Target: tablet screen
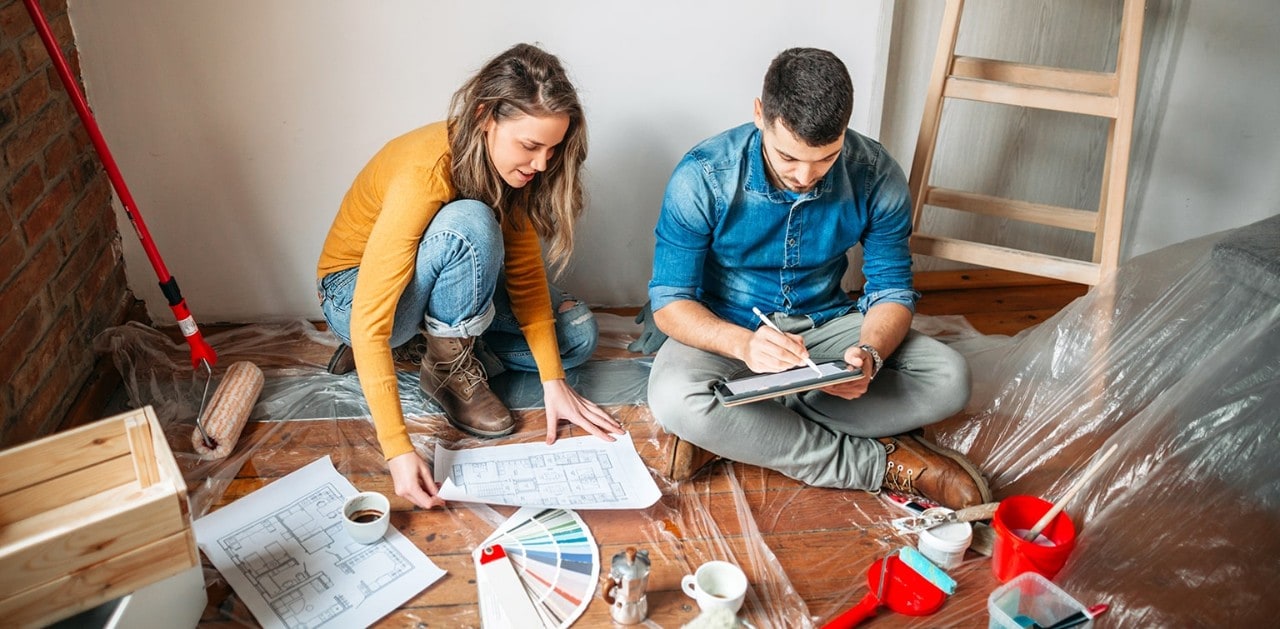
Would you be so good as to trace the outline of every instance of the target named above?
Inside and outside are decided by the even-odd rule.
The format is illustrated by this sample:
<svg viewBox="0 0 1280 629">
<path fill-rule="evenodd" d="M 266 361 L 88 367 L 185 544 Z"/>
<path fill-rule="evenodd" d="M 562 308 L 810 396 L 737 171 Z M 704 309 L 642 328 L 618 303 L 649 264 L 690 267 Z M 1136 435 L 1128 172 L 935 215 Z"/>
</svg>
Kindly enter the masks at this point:
<svg viewBox="0 0 1280 629">
<path fill-rule="evenodd" d="M 809 366 L 803 366 L 779 373 L 763 374 L 726 382 L 725 386 L 731 394 L 736 395 L 788 386 L 824 377 L 839 375 L 847 371 L 838 363 L 824 363 L 817 365 L 822 372 L 820 377 Z"/>
</svg>

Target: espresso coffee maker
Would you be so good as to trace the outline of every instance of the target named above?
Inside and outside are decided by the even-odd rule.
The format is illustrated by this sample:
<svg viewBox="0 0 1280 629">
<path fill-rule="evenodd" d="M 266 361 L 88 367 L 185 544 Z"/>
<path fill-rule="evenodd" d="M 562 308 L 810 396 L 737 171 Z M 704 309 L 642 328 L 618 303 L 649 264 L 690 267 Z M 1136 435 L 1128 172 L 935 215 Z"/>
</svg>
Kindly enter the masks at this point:
<svg viewBox="0 0 1280 629">
<path fill-rule="evenodd" d="M 610 605 L 610 614 L 615 623 L 626 625 L 642 623 L 648 615 L 646 592 L 647 583 L 650 572 L 650 562 L 647 549 L 639 551 L 630 547 L 613 556 L 607 584 L 603 587 L 602 596 L 603 600 Z"/>
</svg>

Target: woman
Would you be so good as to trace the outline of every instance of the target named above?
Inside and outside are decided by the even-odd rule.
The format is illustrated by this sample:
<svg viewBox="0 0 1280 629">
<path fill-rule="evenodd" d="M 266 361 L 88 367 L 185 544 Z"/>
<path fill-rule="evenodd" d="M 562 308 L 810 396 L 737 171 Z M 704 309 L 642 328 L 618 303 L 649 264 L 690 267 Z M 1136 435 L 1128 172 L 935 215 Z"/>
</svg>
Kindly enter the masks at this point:
<svg viewBox="0 0 1280 629">
<path fill-rule="evenodd" d="M 507 368 L 540 373 L 547 417 L 547 443 L 555 442 L 557 422 L 563 418 L 608 441 L 623 430 L 611 416 L 566 385 L 563 369 L 585 362 L 596 345 L 596 325 L 586 306 L 547 284 L 541 239 L 554 269 L 562 271 L 572 251 L 574 225 L 583 207 L 580 169 L 587 152 L 585 121 L 575 90 L 556 57 L 534 46 L 521 43 L 495 57 L 453 95 L 448 120 L 425 126 L 392 140 L 371 159 L 348 191 L 326 239 L 318 267 L 320 300 L 331 330 L 343 341 L 330 367 L 341 372 L 341 362 L 355 365 L 398 494 L 424 509 L 442 505 L 429 466 L 413 451 L 398 398 L 392 349 L 421 332 L 427 341 L 420 368 L 420 387 L 440 403 L 451 425 L 482 438 L 509 434 L 516 426 L 510 412 L 488 387 L 486 372 L 474 353 L 479 335 Z"/>
</svg>

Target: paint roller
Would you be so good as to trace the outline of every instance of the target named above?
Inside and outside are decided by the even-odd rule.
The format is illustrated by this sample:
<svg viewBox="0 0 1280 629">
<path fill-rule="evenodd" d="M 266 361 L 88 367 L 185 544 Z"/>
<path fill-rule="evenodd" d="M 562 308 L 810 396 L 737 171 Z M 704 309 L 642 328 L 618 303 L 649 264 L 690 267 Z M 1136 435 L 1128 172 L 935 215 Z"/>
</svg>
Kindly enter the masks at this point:
<svg viewBox="0 0 1280 629">
<path fill-rule="evenodd" d="M 262 371 L 250 361 L 239 361 L 230 366 L 205 409 L 203 402 L 196 420 L 196 428 L 192 435 L 193 450 L 204 460 L 222 459 L 229 455 L 234 448 L 263 387 L 264 379 Z"/>
</svg>

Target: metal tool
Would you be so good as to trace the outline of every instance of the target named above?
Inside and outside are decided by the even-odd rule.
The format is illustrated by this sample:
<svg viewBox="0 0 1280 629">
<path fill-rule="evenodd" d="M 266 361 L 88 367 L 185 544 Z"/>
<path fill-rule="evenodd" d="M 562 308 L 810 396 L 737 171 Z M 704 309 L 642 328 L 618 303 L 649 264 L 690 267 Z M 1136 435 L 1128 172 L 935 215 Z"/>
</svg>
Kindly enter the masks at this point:
<svg viewBox="0 0 1280 629">
<path fill-rule="evenodd" d="M 202 396 L 200 408 L 197 414 L 195 423 L 204 445 L 211 449 L 216 448 L 217 444 L 210 436 L 203 425 L 205 407 L 212 378 L 212 369 L 208 361 L 203 360 L 199 361 L 206 369 L 206 378 L 204 390 Z"/>
<path fill-rule="evenodd" d="M 647 603 L 646 588 L 651 566 L 647 550 L 638 551 L 632 546 L 613 556 L 608 581 L 602 591 L 602 599 L 610 605 L 610 614 L 615 623 L 626 625 L 642 623 L 647 617 Z"/>
<path fill-rule="evenodd" d="M 1000 503 L 992 502 L 964 508 L 957 511 L 953 511 L 943 508 L 936 508 L 928 509 L 920 515 L 898 518 L 891 521 L 896 531 L 903 533 L 914 533 L 952 522 L 970 522 L 991 519 Z"/>
</svg>

